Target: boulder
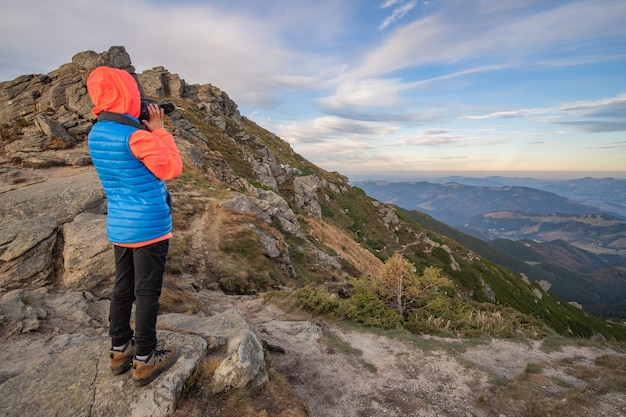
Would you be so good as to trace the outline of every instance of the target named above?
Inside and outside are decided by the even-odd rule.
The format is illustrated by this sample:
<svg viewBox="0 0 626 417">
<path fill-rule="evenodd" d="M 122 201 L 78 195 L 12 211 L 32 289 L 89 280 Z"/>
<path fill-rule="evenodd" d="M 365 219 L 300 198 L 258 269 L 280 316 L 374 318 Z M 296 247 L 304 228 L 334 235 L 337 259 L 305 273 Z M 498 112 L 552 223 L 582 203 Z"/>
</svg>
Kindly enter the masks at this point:
<svg viewBox="0 0 626 417">
<path fill-rule="evenodd" d="M 321 206 L 318 200 L 317 195 L 322 183 L 319 177 L 312 175 L 297 177 L 294 178 L 293 184 L 295 195 L 295 202 L 299 208 L 303 209 L 307 214 L 318 219 L 322 218 Z"/>
<path fill-rule="evenodd" d="M 159 317 L 159 326 L 169 330 L 200 335 L 209 341 L 209 346 L 226 346 L 226 352 L 222 361 L 215 371 L 212 383 L 212 389 L 214 393 L 224 392 L 234 388 L 257 388 L 269 380 L 264 358 L 263 346 L 252 327 L 245 319 L 239 310 L 232 308 L 220 314 L 206 318 L 187 316 L 180 314 L 171 314 Z"/>
<path fill-rule="evenodd" d="M 25 292 L 22 288 L 6 293 L 0 297 L 0 334 L 7 336 L 15 334 L 24 333 L 37 330 L 40 326 L 40 319 L 45 318 L 46 314 L 44 310 L 40 308 L 36 308 L 25 303 Z"/>
</svg>

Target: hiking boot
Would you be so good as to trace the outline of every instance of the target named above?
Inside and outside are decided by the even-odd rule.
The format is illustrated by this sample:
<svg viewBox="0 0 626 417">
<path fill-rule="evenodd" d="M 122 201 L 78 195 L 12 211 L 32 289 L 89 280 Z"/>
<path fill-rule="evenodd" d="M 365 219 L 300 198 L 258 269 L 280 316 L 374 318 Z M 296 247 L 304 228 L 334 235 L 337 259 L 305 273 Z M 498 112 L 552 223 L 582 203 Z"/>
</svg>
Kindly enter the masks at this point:
<svg viewBox="0 0 626 417">
<path fill-rule="evenodd" d="M 124 373 L 130 369 L 132 365 L 133 359 L 135 355 L 135 343 L 132 338 L 126 345 L 125 349 L 122 351 L 117 351 L 110 348 L 110 366 L 111 370 L 114 375 L 120 375 Z"/>
<path fill-rule="evenodd" d="M 146 385 L 153 381 L 158 375 L 167 370 L 176 362 L 177 358 L 176 348 L 167 346 L 164 348 L 162 340 L 157 347 L 152 352 L 145 362 L 140 360 L 135 357 L 133 360 L 133 378 L 135 385 L 141 387 Z"/>
</svg>

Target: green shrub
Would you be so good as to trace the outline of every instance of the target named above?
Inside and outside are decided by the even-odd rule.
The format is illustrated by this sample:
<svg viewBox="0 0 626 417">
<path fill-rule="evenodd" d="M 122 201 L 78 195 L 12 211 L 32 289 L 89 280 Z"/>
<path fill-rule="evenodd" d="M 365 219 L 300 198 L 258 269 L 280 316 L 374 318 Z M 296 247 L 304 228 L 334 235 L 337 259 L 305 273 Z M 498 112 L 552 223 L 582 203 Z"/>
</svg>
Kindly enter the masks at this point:
<svg viewBox="0 0 626 417">
<path fill-rule="evenodd" d="M 301 288 L 293 292 L 293 299 L 295 304 L 306 311 L 316 314 L 323 315 L 333 314 L 336 313 L 340 305 L 341 301 L 336 295 L 325 290 L 308 286 Z"/>
<path fill-rule="evenodd" d="M 403 327 L 403 317 L 398 312 L 391 308 L 370 289 L 370 285 L 367 278 L 360 278 L 362 279 L 352 281 L 355 289 L 355 294 L 343 302 L 338 311 L 342 318 L 349 319 L 367 326 L 378 327 L 384 329 L 394 329 Z"/>
</svg>

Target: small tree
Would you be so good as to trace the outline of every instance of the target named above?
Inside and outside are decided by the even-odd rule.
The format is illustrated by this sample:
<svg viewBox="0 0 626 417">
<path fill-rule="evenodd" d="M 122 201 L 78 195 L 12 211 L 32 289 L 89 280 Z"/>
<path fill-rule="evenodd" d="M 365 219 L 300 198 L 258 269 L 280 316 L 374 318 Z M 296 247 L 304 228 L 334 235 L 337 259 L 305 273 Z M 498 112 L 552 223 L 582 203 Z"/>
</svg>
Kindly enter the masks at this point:
<svg viewBox="0 0 626 417">
<path fill-rule="evenodd" d="M 404 316 L 407 307 L 414 299 L 417 295 L 415 291 L 418 277 L 414 269 L 414 265 L 407 260 L 399 253 L 395 253 L 392 257 L 387 260 L 380 276 L 373 278 L 372 283 L 373 290 L 397 311 Z"/>
<path fill-rule="evenodd" d="M 393 308 L 403 316 L 406 316 L 407 310 L 416 309 L 426 306 L 438 299 L 448 290 L 453 290 L 454 286 L 451 280 L 441 276 L 441 271 L 436 267 L 427 267 L 421 275 L 417 273 L 414 265 L 399 253 L 395 254 L 385 262 L 385 266 L 379 277 L 372 278 L 372 289 Z"/>
</svg>

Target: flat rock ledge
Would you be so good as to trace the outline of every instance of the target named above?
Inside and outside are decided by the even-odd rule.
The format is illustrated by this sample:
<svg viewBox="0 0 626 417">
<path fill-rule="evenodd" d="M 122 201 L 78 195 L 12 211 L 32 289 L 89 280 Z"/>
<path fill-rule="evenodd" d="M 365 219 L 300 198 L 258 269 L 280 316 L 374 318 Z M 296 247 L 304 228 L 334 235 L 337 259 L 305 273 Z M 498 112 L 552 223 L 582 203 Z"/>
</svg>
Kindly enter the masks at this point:
<svg viewBox="0 0 626 417">
<path fill-rule="evenodd" d="M 102 417 L 106 416 L 155 417 L 166 417 L 172 413 L 181 394 L 185 383 L 208 350 L 226 345 L 224 357 L 214 376 L 213 387 L 215 392 L 226 391 L 230 388 L 248 386 L 259 386 L 267 380 L 262 344 L 238 310 L 234 309 L 209 317 L 186 316 L 175 314 L 159 316 L 159 329 L 172 328 L 176 330 L 158 330 L 158 338 L 178 348 L 179 356 L 173 367 L 147 386 L 139 388 L 134 385 L 131 372 L 116 376 L 112 375 L 109 366 L 108 348 L 111 344 L 108 336 L 87 336 L 82 334 L 62 335 L 44 340 L 40 339 L 24 344 L 21 354 L 4 360 L 13 360 L 13 375 L 3 375 L 4 382 L 0 385 L 0 415 L 7 417 L 63 417 L 67 416 Z"/>
</svg>

